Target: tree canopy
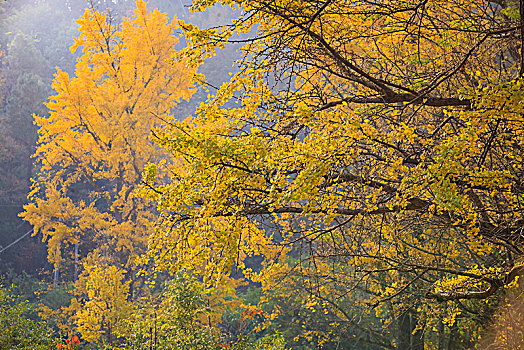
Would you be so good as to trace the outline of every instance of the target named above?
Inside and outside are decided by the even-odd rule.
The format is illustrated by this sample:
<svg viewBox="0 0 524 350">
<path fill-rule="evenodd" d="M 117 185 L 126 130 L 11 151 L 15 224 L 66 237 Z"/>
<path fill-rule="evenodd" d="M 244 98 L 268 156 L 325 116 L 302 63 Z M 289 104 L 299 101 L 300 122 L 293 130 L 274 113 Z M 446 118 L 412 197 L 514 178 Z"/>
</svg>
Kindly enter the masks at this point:
<svg viewBox="0 0 524 350">
<path fill-rule="evenodd" d="M 476 301 L 497 297 L 522 274 L 523 186 L 523 62 L 519 3 L 507 2 L 429 0 L 401 1 L 258 1 L 220 1 L 239 10 L 239 17 L 220 28 L 202 29 L 190 24 L 182 25 L 189 43 L 184 55 L 190 64 L 197 64 L 220 48 L 236 41 L 243 43 L 240 69 L 196 110 L 195 116 L 154 131 L 155 139 L 172 154 L 171 182 L 155 181 L 156 165 L 149 166 L 146 175 L 150 197 L 157 201 L 162 217 L 161 227 L 150 242 L 150 255 L 156 259 L 159 269 L 200 269 L 208 282 L 213 284 L 232 269 L 239 269 L 252 281 L 260 282 L 266 290 L 287 287 L 302 290 L 333 325 L 353 325 L 356 310 L 389 313 L 377 327 L 378 333 L 390 332 L 391 317 L 401 321 L 406 312 L 421 318 L 438 313 L 451 330 L 462 312 L 484 313 L 483 304 Z M 260 269 L 245 266 L 254 255 L 265 258 Z M 192 9 L 200 11 L 218 2 L 195 0 Z"/>
</svg>

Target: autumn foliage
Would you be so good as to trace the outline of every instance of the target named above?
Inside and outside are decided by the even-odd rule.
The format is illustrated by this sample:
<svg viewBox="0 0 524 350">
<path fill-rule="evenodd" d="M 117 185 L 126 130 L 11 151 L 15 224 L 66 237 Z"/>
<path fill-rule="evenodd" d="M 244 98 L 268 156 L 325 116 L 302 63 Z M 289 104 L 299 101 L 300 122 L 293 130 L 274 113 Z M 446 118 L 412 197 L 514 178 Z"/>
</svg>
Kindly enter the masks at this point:
<svg viewBox="0 0 524 350">
<path fill-rule="evenodd" d="M 151 128 L 171 116 L 177 101 L 190 98 L 192 70 L 182 62 L 174 64 L 170 60 L 177 56 L 175 47 L 179 40 L 175 37 L 176 21 L 170 21 L 159 10 L 147 11 L 145 2 L 139 0 L 133 16 L 116 25 L 108 13 L 88 9 L 78 21 L 80 33 L 70 50 L 82 50 L 82 54 L 76 65 L 74 77 L 58 69 L 53 84 L 56 93 L 46 105 L 50 111 L 49 117 L 34 116 L 40 132 L 35 156 L 39 163 L 39 172 L 34 181 L 29 203 L 22 216 L 34 226 L 34 232 L 42 233 L 48 244 L 49 258 L 55 267 L 55 280 L 59 272 L 77 278 L 75 294 L 78 300 L 72 304 L 79 329 L 86 339 L 98 339 L 104 331 L 109 342 L 125 317 L 130 314 L 133 284 L 139 282 L 137 259 L 145 251 L 148 237 L 152 234 L 156 215 L 150 203 L 136 196 L 135 190 L 141 181 L 144 165 L 153 161 L 158 162 L 165 154 L 148 139 Z"/>
<path fill-rule="evenodd" d="M 83 51 L 72 76 L 58 69 L 52 86 L 56 92 L 46 104 L 50 116 L 34 116 L 40 134 L 35 156 L 39 169 L 22 215 L 47 242 L 56 285 L 60 274 L 75 282 L 73 303 L 59 311 L 70 317 L 83 340 L 113 344 L 118 341 L 139 346 L 202 349 L 224 348 L 281 349 L 280 333 L 298 327 L 288 339 L 291 347 L 309 346 L 339 348 L 343 338 L 381 348 L 409 349 L 471 347 L 482 337 L 506 291 L 515 289 L 524 270 L 522 235 L 524 228 L 524 105 L 523 4 L 448 0 L 401 1 L 193 0 L 192 11 L 201 12 L 220 3 L 237 10 L 231 24 L 205 29 L 185 21 L 170 21 L 157 10 L 147 11 L 145 2 L 139 0 L 133 15 L 117 24 L 109 11 L 85 10 L 72 50 Z M 194 82 L 204 89 L 212 87 L 197 70 L 202 63 L 233 42 L 242 44 L 238 70 L 189 116 L 174 117 L 177 102 L 192 96 Z M 242 331 L 253 322 L 252 339 L 239 331 L 235 338 L 224 340 L 217 327 L 235 312 Z M 261 287 L 256 306 L 243 305 L 236 294 L 242 284 Z M 177 52 L 176 28 L 183 31 L 188 45 Z"/>
<path fill-rule="evenodd" d="M 154 234 L 150 252 L 161 269 L 191 269 L 196 262 L 203 267 L 204 280 L 215 283 L 234 266 L 269 292 L 278 291 L 289 297 L 300 297 L 330 328 L 321 331 L 332 338 L 341 326 L 351 333 L 356 314 L 378 315 L 381 321 L 367 330 L 377 345 L 395 347 L 390 331 L 401 329 L 395 345 L 401 348 L 424 342 L 422 328 L 440 328 L 440 341 L 455 341 L 455 330 L 464 313 L 488 314 L 483 300 L 495 300 L 524 270 L 521 263 L 524 136 L 521 100 L 523 85 L 518 36 L 519 29 L 514 4 L 503 7 L 480 1 L 347 2 L 334 0 L 320 1 L 224 1 L 241 10 L 231 26 L 203 30 L 188 24 L 183 26 L 190 43 L 186 53 L 190 63 L 212 54 L 235 34 L 256 33 L 243 41 L 241 69 L 198 109 L 194 118 L 174 123 L 158 135 L 158 142 L 170 151 L 177 163 L 172 168 L 171 183 L 158 185 L 150 193 L 163 213 L 162 229 Z M 476 333 L 483 325 L 468 320 L 458 326 Z M 264 256 L 263 265 L 255 269 L 248 266 L 251 257 Z M 202 11 L 216 1 L 194 1 L 194 7 Z M 148 167 L 148 178 L 154 179 L 155 166 Z M 305 336 L 311 340 L 316 334 L 314 330 Z"/>
</svg>

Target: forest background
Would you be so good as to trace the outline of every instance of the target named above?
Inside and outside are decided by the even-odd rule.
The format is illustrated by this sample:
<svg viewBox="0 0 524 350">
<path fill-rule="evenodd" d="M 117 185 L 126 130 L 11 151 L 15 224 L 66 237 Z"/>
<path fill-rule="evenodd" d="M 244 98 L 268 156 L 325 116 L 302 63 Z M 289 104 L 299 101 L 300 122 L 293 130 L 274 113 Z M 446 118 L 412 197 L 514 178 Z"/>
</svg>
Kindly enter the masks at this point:
<svg viewBox="0 0 524 350">
<path fill-rule="evenodd" d="M 71 348 L 172 349 L 419 349 L 520 348 L 524 346 L 521 295 L 523 211 L 523 129 L 522 98 L 524 7 L 520 2 L 440 1 L 345 2 L 341 1 L 193 1 L 192 5 L 177 1 L 4 1 L 0 6 L 0 42 L 1 58 L 0 247 L 2 290 L 0 294 L 0 347 L 27 349 Z"/>
</svg>

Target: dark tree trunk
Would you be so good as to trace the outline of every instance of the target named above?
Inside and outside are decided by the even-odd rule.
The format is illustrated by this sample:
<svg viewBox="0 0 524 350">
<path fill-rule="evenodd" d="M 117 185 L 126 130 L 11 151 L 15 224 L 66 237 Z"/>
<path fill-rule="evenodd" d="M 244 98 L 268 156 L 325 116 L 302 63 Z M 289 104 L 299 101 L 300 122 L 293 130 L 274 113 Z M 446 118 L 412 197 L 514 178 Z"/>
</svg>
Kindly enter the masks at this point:
<svg viewBox="0 0 524 350">
<path fill-rule="evenodd" d="M 399 331 L 397 340 L 397 348 L 404 350 L 424 350 L 424 340 L 423 333 L 421 329 L 416 330 L 418 319 L 415 311 L 410 309 L 406 311 L 400 316 L 398 321 L 399 323 Z"/>
</svg>

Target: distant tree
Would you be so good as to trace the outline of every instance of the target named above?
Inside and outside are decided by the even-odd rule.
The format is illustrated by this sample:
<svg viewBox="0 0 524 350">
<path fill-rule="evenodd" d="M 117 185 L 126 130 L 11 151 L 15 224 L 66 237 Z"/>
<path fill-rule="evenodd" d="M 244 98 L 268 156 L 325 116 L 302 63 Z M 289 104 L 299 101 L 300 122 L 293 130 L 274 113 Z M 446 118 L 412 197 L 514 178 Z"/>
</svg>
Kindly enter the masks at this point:
<svg viewBox="0 0 524 350">
<path fill-rule="evenodd" d="M 48 244 L 49 259 L 55 267 L 55 277 L 68 268 L 68 279 L 78 278 L 79 305 L 83 308 L 77 315 L 79 325 L 92 325 L 79 327 L 92 339 L 92 329 L 98 329 L 102 335 L 112 323 L 104 311 L 96 312 L 91 305 L 104 305 L 93 299 L 91 281 L 102 281 L 119 276 L 126 287 L 122 291 L 130 301 L 133 297 L 138 278 L 137 258 L 143 253 L 157 217 L 150 203 L 136 195 L 135 191 L 141 182 L 144 165 L 151 161 L 159 162 L 165 154 L 148 139 L 151 128 L 169 117 L 178 100 L 190 98 L 192 70 L 182 62 L 173 65 L 170 60 L 177 55 L 175 48 L 178 41 L 175 35 L 176 23 L 168 21 L 165 15 L 156 10 L 148 12 L 144 1 L 137 1 L 137 7 L 132 17 L 123 19 L 121 24 L 114 23 L 110 13 L 88 9 L 78 21 L 80 33 L 70 50 L 82 49 L 82 54 L 76 64 L 74 77 L 59 69 L 52 85 L 56 93 L 46 104 L 50 115 L 35 116 L 39 137 L 36 157 L 39 167 L 23 216 L 34 228 L 35 232 L 42 233 Z M 120 293 L 104 293 L 104 298 L 120 297 Z M 109 305 L 113 305 L 111 300 L 104 300 Z"/>
</svg>

